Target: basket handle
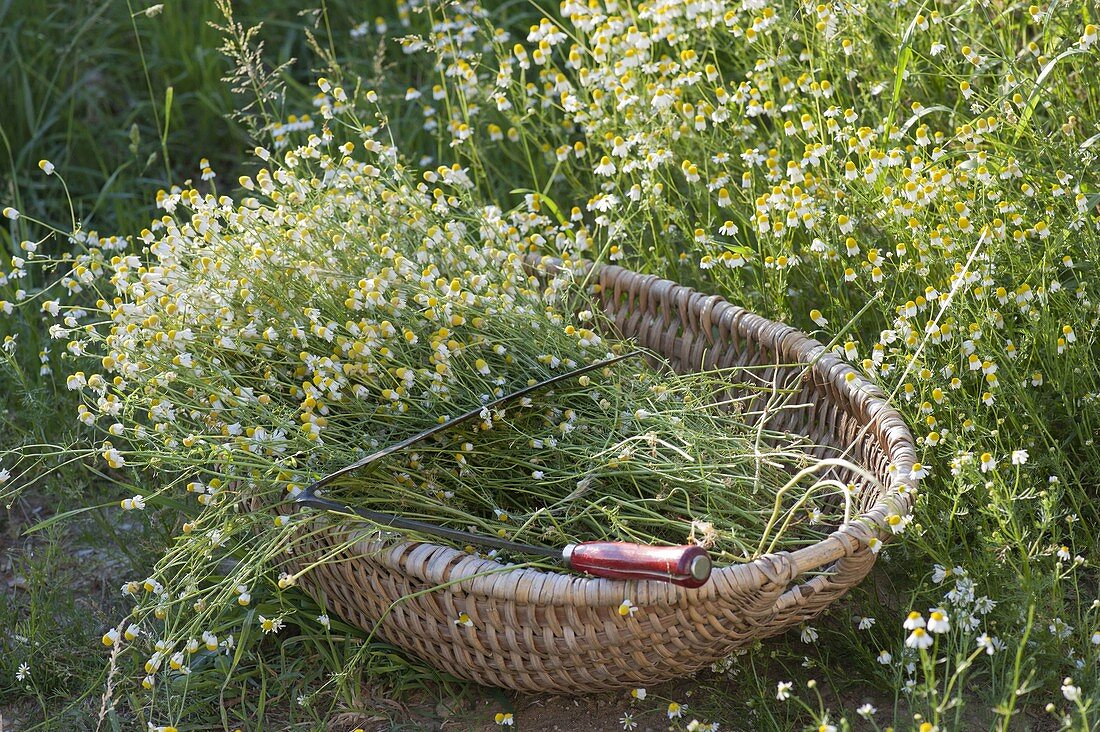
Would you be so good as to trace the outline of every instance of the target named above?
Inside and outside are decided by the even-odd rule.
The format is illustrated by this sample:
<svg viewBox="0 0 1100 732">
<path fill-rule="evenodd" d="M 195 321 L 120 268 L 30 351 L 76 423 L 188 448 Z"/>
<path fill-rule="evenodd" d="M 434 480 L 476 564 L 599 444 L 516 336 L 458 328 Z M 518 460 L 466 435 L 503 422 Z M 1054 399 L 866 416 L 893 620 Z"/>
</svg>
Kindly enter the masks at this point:
<svg viewBox="0 0 1100 732">
<path fill-rule="evenodd" d="M 691 588 L 699 587 L 706 583 L 711 574 L 712 564 L 709 554 L 701 547 L 693 545 L 679 546 L 655 546 L 618 542 L 586 542 L 567 546 L 563 552 L 563 560 L 570 568 L 604 578 L 631 580 L 657 580 Z"/>
</svg>

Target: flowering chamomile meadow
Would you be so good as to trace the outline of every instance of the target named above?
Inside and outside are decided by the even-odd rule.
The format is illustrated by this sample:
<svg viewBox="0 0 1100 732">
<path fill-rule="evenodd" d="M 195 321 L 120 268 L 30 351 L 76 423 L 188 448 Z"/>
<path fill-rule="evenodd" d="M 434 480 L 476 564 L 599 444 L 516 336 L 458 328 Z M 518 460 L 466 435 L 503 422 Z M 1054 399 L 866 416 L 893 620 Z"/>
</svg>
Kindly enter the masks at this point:
<svg viewBox="0 0 1100 732">
<path fill-rule="evenodd" d="M 13 496 L 46 465 L 82 462 L 119 486 L 114 511 L 159 515 L 172 529 L 161 560 L 120 587 L 133 613 L 104 629 L 103 719 L 110 707 L 154 731 L 232 722 L 221 707 L 230 678 L 236 695 L 288 698 L 293 724 L 324 727 L 337 712 L 372 711 L 364 680 L 398 695 L 433 685 L 454 697 L 458 684 L 340 620 L 299 590 L 295 550 L 316 528 L 268 507 L 371 451 L 539 380 L 628 353 L 634 346 L 604 336 L 584 260 L 666 276 L 811 332 L 890 396 L 918 440 L 916 513 L 891 522 L 896 538 L 865 583 L 811 624 L 728 657 L 692 681 L 623 693 L 575 729 L 778 729 L 1092 729 L 1100 713 L 1100 601 L 1097 532 L 1100 262 L 1100 14 L 1091 3 L 920 2 L 840 3 L 692 0 L 532 2 L 521 6 L 418 0 L 389 3 L 352 28 L 306 106 L 258 128 L 255 168 L 226 195 L 208 163 L 191 182 L 158 193 L 159 216 L 143 231 L 106 236 L 3 209 L 38 237 L 12 243 L 11 268 L 0 274 L 0 314 L 41 324 L 42 352 L 29 358 L 15 335 L 2 344 L 8 369 L 40 361 L 39 379 L 72 392 L 73 437 L 65 445 L 27 444 L 0 457 L 0 492 Z M 797 448 L 768 454 L 765 480 L 751 430 L 714 406 L 715 376 L 659 376 L 627 357 L 404 452 L 343 487 L 363 505 L 552 547 L 581 537 L 679 543 L 702 534 L 720 562 L 745 561 L 769 546 L 802 547 L 845 519 L 842 487 L 806 483 L 788 505 L 774 499 L 785 473 L 806 464 Z M 547 712 L 518 698 L 494 698 L 479 725 L 539 728 Z M 307 684 L 271 671 L 288 654 L 324 670 Z M 417 71 L 367 82 L 360 68 L 385 63 Z M 33 652 L 14 650 L 21 684 L 35 677 Z M 44 160 L 39 172 L 62 190 L 65 171 Z M 678 480 L 706 495 L 709 511 L 699 511 Z M 654 510 L 650 496 L 681 502 Z"/>
<path fill-rule="evenodd" d="M 133 614 L 102 634 L 124 685 L 126 663 L 141 670 L 133 680 L 148 693 L 149 715 L 186 722 L 191 674 L 222 675 L 242 632 L 277 635 L 289 622 L 307 622 L 327 634 L 333 619 L 325 612 L 304 617 L 278 601 L 318 562 L 340 561 L 332 556 L 295 558 L 320 527 L 308 517 L 272 510 L 326 472 L 349 465 L 369 452 L 480 409 L 472 428 L 455 427 L 372 470 L 340 481 L 342 501 L 440 525 L 552 547 L 595 540 L 704 545 L 718 563 L 735 563 L 816 542 L 854 515 L 852 488 L 830 480 L 801 482 L 817 471 L 810 441 L 734 417 L 750 396 L 731 397 L 721 371 L 684 375 L 654 372 L 641 360 L 648 354 L 598 334 L 611 330 L 588 295 L 587 267 L 565 259 L 551 273 L 534 243 L 570 236 L 556 221 L 521 209 L 508 215 L 492 204 L 475 209 L 466 196 L 473 186 L 460 168 L 442 166 L 412 179 L 396 148 L 380 143 L 353 113 L 323 110 L 329 122 L 360 131 L 360 142 L 336 145 L 326 131 L 274 158 L 264 147 L 254 152 L 273 166 L 241 179 L 242 199 L 175 188 L 157 198 L 166 214 L 133 240 L 84 240 L 72 260 L 54 260 L 28 246 L 26 266 L 68 268 L 55 284 L 19 300 L 58 320 L 48 330 L 78 365 L 64 379 L 78 398 L 74 417 L 89 433 L 63 455 L 134 476 L 148 486 L 118 502 L 126 513 L 186 502 L 178 534 L 148 577 L 125 582 L 121 592 L 134 601 Z M 32 445 L 8 454 L 16 482 L 56 452 L 51 446 Z M 587 372 L 504 405 L 501 397 L 584 365 Z M 74 305 L 54 291 L 98 294 L 93 306 Z M 486 555 L 511 564 L 528 561 L 522 552 Z M 619 614 L 630 618 L 637 609 L 624 597 Z M 457 613 L 454 624 L 471 628 L 469 615 Z"/>
</svg>

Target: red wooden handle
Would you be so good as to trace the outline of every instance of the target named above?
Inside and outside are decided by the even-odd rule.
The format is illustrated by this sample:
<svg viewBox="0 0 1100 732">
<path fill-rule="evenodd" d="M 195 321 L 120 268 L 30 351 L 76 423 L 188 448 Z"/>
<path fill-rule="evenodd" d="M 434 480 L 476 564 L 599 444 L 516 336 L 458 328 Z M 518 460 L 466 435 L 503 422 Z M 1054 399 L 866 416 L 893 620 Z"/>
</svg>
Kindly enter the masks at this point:
<svg viewBox="0 0 1100 732">
<path fill-rule="evenodd" d="M 564 562 L 572 568 L 595 576 L 616 579 L 651 580 L 664 581 L 687 587 L 700 587 L 709 579 L 712 565 L 709 555 L 703 548 L 696 546 L 655 546 L 616 542 L 585 542 L 567 546 L 563 553 Z"/>
</svg>

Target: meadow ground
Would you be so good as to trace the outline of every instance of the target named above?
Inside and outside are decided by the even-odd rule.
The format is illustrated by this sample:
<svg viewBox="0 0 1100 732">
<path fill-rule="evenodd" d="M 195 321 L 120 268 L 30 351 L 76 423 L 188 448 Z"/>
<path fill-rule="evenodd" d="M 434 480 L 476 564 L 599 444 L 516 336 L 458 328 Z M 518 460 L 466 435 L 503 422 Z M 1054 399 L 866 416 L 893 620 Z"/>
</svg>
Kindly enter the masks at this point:
<svg viewBox="0 0 1100 732">
<path fill-rule="evenodd" d="M 1098 494 L 1100 259 L 1100 16 L 1091 2 L 720 3 L 709 0 L 630 2 L 325 2 L 137 5 L 110 0 L 58 7 L 16 0 L 0 5 L 0 204 L 9 268 L 0 269 L 0 497 L 0 729 L 492 729 L 509 720 L 519 729 L 821 729 L 1096 729 L 1100 724 L 1100 620 Z M 102 446 L 108 424 L 93 432 L 75 417 L 85 395 L 66 381 L 78 369 L 110 379 L 107 341 L 88 331 L 86 356 L 47 328 L 73 331 L 101 297 L 130 297 L 110 234 L 141 254 L 141 231 L 163 216 L 188 238 L 186 219 L 225 194 L 241 202 L 261 190 L 271 211 L 296 210 L 287 178 L 311 152 L 344 143 L 389 146 L 441 196 L 505 212 L 532 251 L 617 262 L 687 283 L 813 333 L 891 395 L 919 442 L 916 518 L 893 526 L 897 536 L 864 584 L 811 624 L 752 647 L 690 681 L 577 700 L 520 696 L 465 685 L 351 628 L 317 624 L 321 608 L 241 550 L 226 552 L 205 576 L 211 587 L 243 566 L 256 574 L 250 607 L 232 605 L 217 617 L 219 638 L 234 635 L 235 647 L 207 665 L 179 656 L 189 675 L 144 669 L 154 638 L 107 647 L 99 640 L 136 606 L 142 623 L 160 628 L 156 592 L 139 601 L 118 592 L 123 583 L 166 580 L 186 522 L 225 517 L 161 487 L 136 446 L 120 462 Z M 75 264 L 93 274 L 58 296 Z M 25 473 L 19 450 L 51 455 Z M 141 492 L 145 508 L 120 512 L 119 501 Z M 277 633 L 260 632 L 261 612 L 285 624 Z"/>
</svg>

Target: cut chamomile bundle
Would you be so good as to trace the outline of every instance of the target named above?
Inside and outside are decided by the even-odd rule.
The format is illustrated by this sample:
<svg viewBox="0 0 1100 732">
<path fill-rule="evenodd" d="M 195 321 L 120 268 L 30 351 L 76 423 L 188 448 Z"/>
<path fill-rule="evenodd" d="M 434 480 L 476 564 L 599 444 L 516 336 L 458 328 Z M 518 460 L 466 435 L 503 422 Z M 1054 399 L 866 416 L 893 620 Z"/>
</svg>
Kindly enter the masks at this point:
<svg viewBox="0 0 1100 732">
<path fill-rule="evenodd" d="M 817 465 L 806 440 L 749 426 L 736 411 L 753 397 L 743 394 L 734 401 L 721 399 L 730 387 L 727 373 L 709 372 L 681 375 L 648 367 L 639 350 L 634 358 L 611 365 L 499 407 L 484 408 L 473 424 L 462 423 L 342 477 L 327 490 L 342 504 L 517 542 L 556 548 L 585 541 L 613 541 L 652 545 L 696 544 L 710 550 L 715 559 L 724 563 L 751 560 L 778 541 L 788 549 L 818 540 L 841 520 L 833 486 L 792 480 L 792 475 Z M 492 553 L 498 559 L 520 559 L 523 555 Z M 457 545 L 472 552 L 477 542 Z"/>
<path fill-rule="evenodd" d="M 474 200 L 463 170 L 443 167 L 415 181 L 392 149 L 372 140 L 339 148 L 314 137 L 276 162 L 241 183 L 258 195 L 238 201 L 178 188 L 158 197 L 167 214 L 142 234 L 140 253 L 112 255 L 94 247 L 76 263 L 102 297 L 81 328 L 69 327 L 69 352 L 86 365 L 67 380 L 83 396 L 77 417 L 92 430 L 90 452 L 113 468 L 136 467 L 153 486 L 122 502 L 130 510 L 159 507 L 180 513 L 180 533 L 150 578 L 123 588 L 137 601 L 136 621 L 155 615 L 162 640 L 146 664 L 150 684 L 175 643 L 232 628 L 236 612 L 283 569 L 320 526 L 313 512 L 275 513 L 312 482 L 365 456 L 526 387 L 638 349 L 618 339 L 595 303 L 599 287 L 579 262 L 532 260 L 531 253 L 586 236 L 582 227 L 527 210 L 505 212 Z M 327 487 L 342 503 L 545 548 L 599 539 L 658 545 L 700 544 L 725 565 L 811 544 L 857 513 L 852 488 L 828 478 L 830 465 L 806 439 L 770 429 L 770 415 L 804 407 L 752 369 L 675 375 L 647 350 L 493 408 Z M 533 562 L 516 553 L 496 556 L 501 562 Z M 279 579 L 284 588 L 315 564 Z"/>
</svg>

